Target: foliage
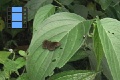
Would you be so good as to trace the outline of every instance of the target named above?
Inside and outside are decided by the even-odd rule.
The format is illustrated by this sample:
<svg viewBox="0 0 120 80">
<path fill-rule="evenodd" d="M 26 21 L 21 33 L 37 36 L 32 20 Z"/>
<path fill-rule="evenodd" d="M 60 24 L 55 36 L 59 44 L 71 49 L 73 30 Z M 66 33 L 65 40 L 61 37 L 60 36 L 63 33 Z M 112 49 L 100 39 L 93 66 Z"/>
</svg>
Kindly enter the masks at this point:
<svg viewBox="0 0 120 80">
<path fill-rule="evenodd" d="M 11 78 L 10 76 L 14 73 L 19 76 L 19 74 L 18 69 L 23 68 L 21 67 L 25 66 L 25 61 L 26 63 L 25 58 L 21 57 L 18 57 L 16 60 L 15 57 L 16 57 L 14 52 L 10 53 L 13 54 L 13 57 L 10 59 L 9 60 L 10 52 L 6 51 L 2 51 L 0 52 L 1 62 L 0 63 L 4 64 L 3 65 L 2 69 L 4 70 L 0 72 L 0 80 L 12 79 Z M 21 53 L 20 52 L 20 54 L 21 54 Z"/>
<path fill-rule="evenodd" d="M 77 15 L 65 12 L 60 12 L 62 13 L 58 13 L 49 17 L 42 22 L 41 25 L 38 25 L 35 27 L 39 26 L 39 27 L 36 32 L 33 36 L 31 43 L 28 50 L 29 54 L 27 65 L 28 75 L 31 76 L 30 79 L 39 79 L 43 80 L 45 77 L 45 75 L 51 75 L 52 72 L 55 67 L 57 67 L 61 68 L 71 57 L 80 47 L 82 44 L 84 40 L 83 36 L 87 34 L 90 28 L 91 22 L 93 21 L 86 21 L 81 17 Z M 50 51 L 42 49 L 42 43 L 45 39 L 53 41 L 56 41 L 61 43 L 61 48 L 64 48 L 62 49 L 58 49 L 54 51 Z M 36 74 L 31 74 L 33 70 L 34 72 L 35 70 Z M 41 20 L 38 20 L 38 22 L 35 22 L 36 24 Z M 48 69 L 50 70 L 46 72 L 46 69 Z M 37 69 L 33 68 L 34 67 L 38 67 Z M 55 59 L 55 61 L 53 62 L 51 61 Z M 46 53 L 46 55 L 44 54 L 42 53 Z M 41 64 L 38 63 L 41 62 Z M 38 64 L 33 64 L 36 63 Z M 46 66 L 48 67 L 43 67 Z M 42 68 L 43 70 L 40 69 Z M 43 74 L 41 73 L 44 72 Z M 31 67 L 29 67 L 30 65 Z M 42 14 L 42 11 L 41 12 Z M 79 34 L 80 33 L 82 34 Z M 75 35 L 77 36 L 74 36 Z M 34 65 L 31 65 L 32 64 Z"/>
<path fill-rule="evenodd" d="M 0 57 L 0 80 L 44 80 L 91 80 L 119 80 L 120 76 L 120 53 L 120 35 L 119 31 L 120 19 L 120 0 L 24 0 L 26 1 L 20 0 L 0 0 Z M 23 6 L 28 8 L 28 29 L 8 29 L 6 24 L 6 11 L 8 6 Z M 51 47 L 56 46 L 51 44 L 53 43 L 59 42 L 60 46 L 56 48 L 52 51 L 43 48 L 43 40 L 48 40 L 52 42 L 46 46 Z M 29 49 L 28 47 L 29 44 Z"/>
</svg>

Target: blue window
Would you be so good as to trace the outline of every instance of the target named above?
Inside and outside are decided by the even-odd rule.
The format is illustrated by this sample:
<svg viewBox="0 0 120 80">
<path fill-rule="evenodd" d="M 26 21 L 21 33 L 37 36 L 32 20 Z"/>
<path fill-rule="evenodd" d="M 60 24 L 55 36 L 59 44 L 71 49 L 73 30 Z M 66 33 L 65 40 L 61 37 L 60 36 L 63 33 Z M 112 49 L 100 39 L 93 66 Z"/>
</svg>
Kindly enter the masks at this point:
<svg viewBox="0 0 120 80">
<path fill-rule="evenodd" d="M 22 22 L 12 22 L 12 28 L 22 28 Z"/>
<path fill-rule="evenodd" d="M 12 13 L 12 21 L 22 21 L 22 13 Z"/>
<path fill-rule="evenodd" d="M 12 7 L 12 12 L 22 12 L 22 7 Z"/>
<path fill-rule="evenodd" d="M 23 21 L 22 16 L 22 7 L 12 7 L 12 11 L 11 9 L 12 13 L 12 28 L 22 28 L 22 22 L 23 24 L 22 19 Z"/>
</svg>

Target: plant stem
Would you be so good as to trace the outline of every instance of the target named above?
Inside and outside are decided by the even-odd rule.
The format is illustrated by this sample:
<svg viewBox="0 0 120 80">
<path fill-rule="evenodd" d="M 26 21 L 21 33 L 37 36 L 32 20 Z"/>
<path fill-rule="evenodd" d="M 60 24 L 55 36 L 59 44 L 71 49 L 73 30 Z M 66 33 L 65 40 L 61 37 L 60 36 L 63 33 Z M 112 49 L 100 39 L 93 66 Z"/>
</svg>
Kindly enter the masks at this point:
<svg viewBox="0 0 120 80">
<path fill-rule="evenodd" d="M 63 4 L 56 0 L 53 0 L 61 6 L 64 7 L 64 5 L 61 5 Z"/>
</svg>

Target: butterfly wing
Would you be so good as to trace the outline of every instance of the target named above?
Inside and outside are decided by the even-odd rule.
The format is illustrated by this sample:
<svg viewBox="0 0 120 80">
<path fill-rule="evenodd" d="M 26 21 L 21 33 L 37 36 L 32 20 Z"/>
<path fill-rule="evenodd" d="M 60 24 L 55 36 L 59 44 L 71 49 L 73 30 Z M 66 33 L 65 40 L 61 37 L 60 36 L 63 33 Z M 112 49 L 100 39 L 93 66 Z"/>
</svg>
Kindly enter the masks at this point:
<svg viewBox="0 0 120 80">
<path fill-rule="evenodd" d="M 42 46 L 44 49 L 48 49 L 47 48 L 51 42 L 47 40 L 44 40 L 42 44 Z"/>
<path fill-rule="evenodd" d="M 48 50 L 54 50 L 61 45 L 60 44 L 59 42 L 51 42 L 48 47 Z"/>
<path fill-rule="evenodd" d="M 47 49 L 51 51 L 56 49 L 56 48 L 60 46 L 60 43 L 58 42 L 53 42 L 46 40 L 44 40 L 42 44 L 42 47 L 45 49 Z"/>
</svg>

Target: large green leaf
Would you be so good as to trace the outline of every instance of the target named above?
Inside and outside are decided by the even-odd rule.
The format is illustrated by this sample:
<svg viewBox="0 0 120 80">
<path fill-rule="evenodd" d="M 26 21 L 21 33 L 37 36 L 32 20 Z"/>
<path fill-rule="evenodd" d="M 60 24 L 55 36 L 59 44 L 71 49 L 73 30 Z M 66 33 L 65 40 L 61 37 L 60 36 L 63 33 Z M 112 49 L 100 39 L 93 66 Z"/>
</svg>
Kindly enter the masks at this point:
<svg viewBox="0 0 120 80">
<path fill-rule="evenodd" d="M 53 0 L 29 0 L 31 1 L 27 1 L 29 2 L 24 6 L 28 8 L 28 21 L 29 21 L 34 18 L 35 15 L 38 9 L 43 6 L 49 4 L 51 4 Z"/>
<path fill-rule="evenodd" d="M 83 18 L 77 15 L 72 13 L 62 12 L 63 13 L 58 13 L 51 16 L 41 23 L 41 25 L 36 25 L 39 26 L 38 30 L 36 32 L 33 36 L 31 43 L 28 50 L 29 53 L 27 61 L 27 69 L 28 75 L 30 80 L 44 80 L 45 77 L 48 76 L 52 75 L 55 68 L 55 67 L 59 67 L 60 68 L 65 65 L 65 64 L 75 53 L 80 47 L 82 44 L 84 40 L 83 36 L 87 34 L 90 28 L 91 22 L 93 21 L 87 21 Z M 56 41 L 61 43 L 61 46 L 54 51 L 52 51 L 46 50 L 42 48 L 42 42 L 46 39 L 52 41 Z"/>
<path fill-rule="evenodd" d="M 55 10 L 55 7 L 54 6 L 49 4 L 50 5 L 47 5 L 43 7 L 42 7 L 38 10 L 34 19 L 34 21 L 33 26 L 34 28 L 33 31 L 34 29 L 33 33 L 36 31 L 39 26 L 37 25 L 39 25 L 47 18 L 53 14 L 54 14 Z"/>
<path fill-rule="evenodd" d="M 110 71 L 113 77 L 113 80 L 119 80 L 120 78 L 119 74 L 120 75 L 119 71 L 120 73 L 120 30 L 119 32 L 120 28 L 120 21 L 118 21 L 114 19 L 109 18 L 105 18 L 101 20 L 99 20 L 101 21 L 97 20 L 97 26 L 100 38 L 102 44 L 103 50 L 105 54 L 106 59 L 108 63 L 108 65 L 110 69 Z"/>
<path fill-rule="evenodd" d="M 95 76 L 96 76 L 96 72 L 91 71 L 87 71 L 86 69 L 86 71 L 78 70 L 74 70 L 70 71 L 65 71 L 57 74 L 48 79 L 49 80 L 94 80 Z"/>
</svg>

